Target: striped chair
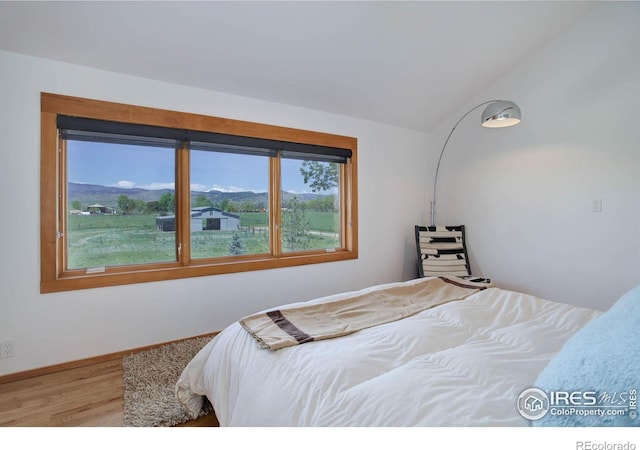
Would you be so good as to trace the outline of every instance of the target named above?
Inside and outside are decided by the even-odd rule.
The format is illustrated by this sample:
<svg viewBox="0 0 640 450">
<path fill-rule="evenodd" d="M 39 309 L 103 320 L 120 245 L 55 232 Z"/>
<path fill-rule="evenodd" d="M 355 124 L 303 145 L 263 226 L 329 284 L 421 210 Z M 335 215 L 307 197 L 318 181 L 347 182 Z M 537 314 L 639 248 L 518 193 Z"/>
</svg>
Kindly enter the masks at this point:
<svg viewBox="0 0 640 450">
<path fill-rule="evenodd" d="M 421 226 L 415 225 L 415 233 L 418 261 L 418 273 L 420 277 L 457 276 L 473 281 L 491 283 L 491 279 L 472 276 L 466 245 L 465 230 L 465 225 L 451 226 Z"/>
</svg>

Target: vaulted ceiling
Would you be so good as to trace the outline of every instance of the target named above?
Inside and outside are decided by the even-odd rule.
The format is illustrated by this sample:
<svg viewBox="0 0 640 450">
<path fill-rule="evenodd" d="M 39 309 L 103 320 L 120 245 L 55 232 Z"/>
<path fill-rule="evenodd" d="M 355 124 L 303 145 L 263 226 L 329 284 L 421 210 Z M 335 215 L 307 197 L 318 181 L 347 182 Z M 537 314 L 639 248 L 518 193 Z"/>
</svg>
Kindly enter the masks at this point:
<svg viewBox="0 0 640 450">
<path fill-rule="evenodd" d="M 326 2 L 240 1 L 40 2 L 0 1 L 0 49 L 127 74 L 356 117 L 408 128 L 427 131 L 439 122 L 441 112 L 454 111 L 508 70 L 545 44 L 592 7 L 593 2 L 509 1 L 426 1 Z"/>
</svg>

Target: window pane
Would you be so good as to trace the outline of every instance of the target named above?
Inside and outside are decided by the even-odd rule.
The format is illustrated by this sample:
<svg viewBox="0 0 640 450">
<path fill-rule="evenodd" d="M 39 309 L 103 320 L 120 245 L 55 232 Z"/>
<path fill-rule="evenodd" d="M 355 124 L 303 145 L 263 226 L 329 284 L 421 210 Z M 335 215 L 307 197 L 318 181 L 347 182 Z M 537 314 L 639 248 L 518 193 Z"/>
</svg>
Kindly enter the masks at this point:
<svg viewBox="0 0 640 450">
<path fill-rule="evenodd" d="M 191 201 L 191 256 L 195 259 L 250 254 L 261 254 L 270 252 L 269 240 L 268 199 L 269 171 L 269 158 L 264 156 L 191 150 L 190 155 Z"/>
<path fill-rule="evenodd" d="M 281 159 L 282 194 L 282 244 L 283 252 L 324 249 L 341 248 L 339 191 L 340 169 L 339 164 L 305 160 Z"/>
<path fill-rule="evenodd" d="M 66 234 L 67 244 L 67 269 L 76 269 L 176 261 L 176 246 L 175 219 L 170 226 L 174 211 L 175 150 L 168 148 L 160 148 L 80 141 L 67 141 L 67 206 L 68 218 Z"/>
</svg>

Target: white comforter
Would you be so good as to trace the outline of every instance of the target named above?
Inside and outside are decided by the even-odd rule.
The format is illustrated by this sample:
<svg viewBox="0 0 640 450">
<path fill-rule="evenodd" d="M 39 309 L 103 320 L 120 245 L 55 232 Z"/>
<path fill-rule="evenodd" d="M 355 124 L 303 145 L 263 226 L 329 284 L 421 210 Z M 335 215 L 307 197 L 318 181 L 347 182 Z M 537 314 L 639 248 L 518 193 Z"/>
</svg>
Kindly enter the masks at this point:
<svg viewBox="0 0 640 450">
<path fill-rule="evenodd" d="M 226 328 L 199 353 L 184 371 L 175 389 L 181 403 L 194 414 L 198 413 L 204 395 L 210 399 L 221 426 L 525 426 L 529 423 L 518 414 L 516 404 L 519 393 L 532 385 L 538 374 L 568 338 L 601 312 L 543 300 L 532 296 L 496 288 L 491 288 L 459 301 L 436 307 L 406 319 L 370 328 L 344 337 L 308 343 L 275 351 L 259 349 L 254 339 L 237 322 Z M 357 293 L 345 293 L 313 301 L 337 300 Z"/>
</svg>

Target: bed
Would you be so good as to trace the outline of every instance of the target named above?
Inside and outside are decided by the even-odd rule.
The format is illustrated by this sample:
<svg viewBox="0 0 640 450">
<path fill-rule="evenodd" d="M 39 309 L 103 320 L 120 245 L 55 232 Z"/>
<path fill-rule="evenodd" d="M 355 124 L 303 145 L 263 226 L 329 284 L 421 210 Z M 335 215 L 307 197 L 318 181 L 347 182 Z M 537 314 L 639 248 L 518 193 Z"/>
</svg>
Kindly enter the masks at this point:
<svg viewBox="0 0 640 450">
<path fill-rule="evenodd" d="M 239 322 L 230 325 L 201 350 L 185 369 L 176 386 L 177 399 L 195 418 L 205 398 L 210 400 L 221 426 L 379 426 L 396 427 L 419 426 L 527 426 L 531 423 L 519 413 L 516 404 L 520 394 L 535 383 L 538 376 L 569 338 L 600 315 L 600 311 L 563 304 L 500 288 L 489 284 L 459 298 L 432 305 L 401 318 L 347 332 L 338 337 L 314 340 L 273 350 L 267 348 Z M 385 293 L 399 289 L 421 289 L 434 278 L 427 277 L 399 283 L 386 284 L 280 307 L 278 311 L 286 311 L 313 305 L 332 305 L 352 299 L 379 298 Z"/>
</svg>

